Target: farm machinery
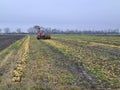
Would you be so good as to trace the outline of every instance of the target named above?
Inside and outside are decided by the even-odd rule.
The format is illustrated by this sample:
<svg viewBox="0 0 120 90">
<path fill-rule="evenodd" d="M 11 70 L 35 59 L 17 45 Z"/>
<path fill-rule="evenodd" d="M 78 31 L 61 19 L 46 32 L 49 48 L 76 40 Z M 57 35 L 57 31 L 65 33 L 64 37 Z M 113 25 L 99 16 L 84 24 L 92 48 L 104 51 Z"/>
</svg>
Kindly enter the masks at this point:
<svg viewBox="0 0 120 90">
<path fill-rule="evenodd" d="M 37 31 L 37 37 L 38 41 L 40 39 L 51 39 L 51 37 L 50 33 L 43 31 L 41 33 L 41 29 L 40 26 L 34 26 L 34 27 Z"/>
</svg>

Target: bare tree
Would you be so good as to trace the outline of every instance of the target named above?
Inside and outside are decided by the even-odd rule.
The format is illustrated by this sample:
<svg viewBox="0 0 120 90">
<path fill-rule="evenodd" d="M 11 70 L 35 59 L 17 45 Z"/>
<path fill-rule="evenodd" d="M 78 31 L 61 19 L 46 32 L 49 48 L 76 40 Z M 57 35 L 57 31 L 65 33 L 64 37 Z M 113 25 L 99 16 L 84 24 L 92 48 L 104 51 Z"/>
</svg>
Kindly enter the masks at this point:
<svg viewBox="0 0 120 90">
<path fill-rule="evenodd" d="M 21 33 L 21 28 L 19 28 L 17 29 L 16 30 L 17 33 Z"/>
<path fill-rule="evenodd" d="M 6 34 L 10 33 L 10 28 L 6 27 L 8 28 L 4 28 L 4 33 L 8 33 Z"/>
<path fill-rule="evenodd" d="M 36 33 L 36 29 L 35 29 L 31 27 L 32 28 L 30 28 L 26 31 L 31 34 L 35 34 Z"/>
</svg>

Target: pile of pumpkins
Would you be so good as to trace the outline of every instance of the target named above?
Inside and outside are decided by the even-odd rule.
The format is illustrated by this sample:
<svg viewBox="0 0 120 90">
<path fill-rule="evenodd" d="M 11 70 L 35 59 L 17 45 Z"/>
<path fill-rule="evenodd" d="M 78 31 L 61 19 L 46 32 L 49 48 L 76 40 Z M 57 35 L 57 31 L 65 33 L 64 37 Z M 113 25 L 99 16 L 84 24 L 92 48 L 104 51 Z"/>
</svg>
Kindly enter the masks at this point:
<svg viewBox="0 0 120 90">
<path fill-rule="evenodd" d="M 22 78 L 23 74 L 23 71 L 25 67 L 27 58 L 28 58 L 29 50 L 29 44 L 30 36 L 28 36 L 28 37 L 24 43 L 22 47 L 23 47 L 21 51 L 23 52 L 21 56 L 21 54 L 18 55 L 20 55 L 20 59 L 21 59 L 17 65 L 14 69 L 12 73 L 13 76 L 12 81 L 16 82 L 20 82 Z"/>
<path fill-rule="evenodd" d="M 20 64 L 18 64 L 15 69 L 14 69 L 12 73 L 13 75 L 12 81 L 16 82 L 20 82 L 22 77 L 23 73 L 24 66 Z"/>
</svg>

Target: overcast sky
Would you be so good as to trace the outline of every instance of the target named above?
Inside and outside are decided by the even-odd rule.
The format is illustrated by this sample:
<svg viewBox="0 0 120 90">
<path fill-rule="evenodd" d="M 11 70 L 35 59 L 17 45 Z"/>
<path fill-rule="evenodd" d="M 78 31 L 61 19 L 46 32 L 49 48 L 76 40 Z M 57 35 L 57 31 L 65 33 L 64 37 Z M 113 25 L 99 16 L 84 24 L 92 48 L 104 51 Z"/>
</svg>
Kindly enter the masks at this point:
<svg viewBox="0 0 120 90">
<path fill-rule="evenodd" d="M 112 28 L 120 28 L 120 0 L 0 0 L 0 28 L 3 26 L 11 26 L 11 27 L 15 26 L 19 27 L 20 26 L 24 26 L 22 27 L 38 24 L 38 25 L 50 27 L 54 28 L 68 29 L 66 28 L 73 29 L 92 29 L 99 28 L 97 29 Z"/>
</svg>

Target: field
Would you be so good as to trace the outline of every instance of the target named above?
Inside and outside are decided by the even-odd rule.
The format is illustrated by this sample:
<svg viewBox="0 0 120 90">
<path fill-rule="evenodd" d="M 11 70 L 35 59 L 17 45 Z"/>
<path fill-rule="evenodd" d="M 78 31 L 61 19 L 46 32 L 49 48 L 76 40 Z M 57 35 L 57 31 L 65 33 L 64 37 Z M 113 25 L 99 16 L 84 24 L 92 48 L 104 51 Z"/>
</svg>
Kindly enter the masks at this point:
<svg viewBox="0 0 120 90">
<path fill-rule="evenodd" d="M 52 35 L 52 39 L 50 40 L 37 40 L 35 35 L 25 35 L 27 36 L 23 37 L 16 38 L 19 36 L 15 36 L 14 39 L 9 39 L 10 37 L 11 36 L 6 36 L 9 38 L 4 39 L 1 37 L 7 37 L 5 36 L 0 36 L 0 89 L 3 90 L 57 90 L 120 90 L 120 36 L 100 36 L 78 35 Z M 9 41 L 9 43 L 5 43 L 8 42 Z"/>
<path fill-rule="evenodd" d="M 9 46 L 9 45 L 22 38 L 23 37 L 25 36 L 23 35 L 0 35 L 0 51 L 4 49 Z"/>
</svg>

